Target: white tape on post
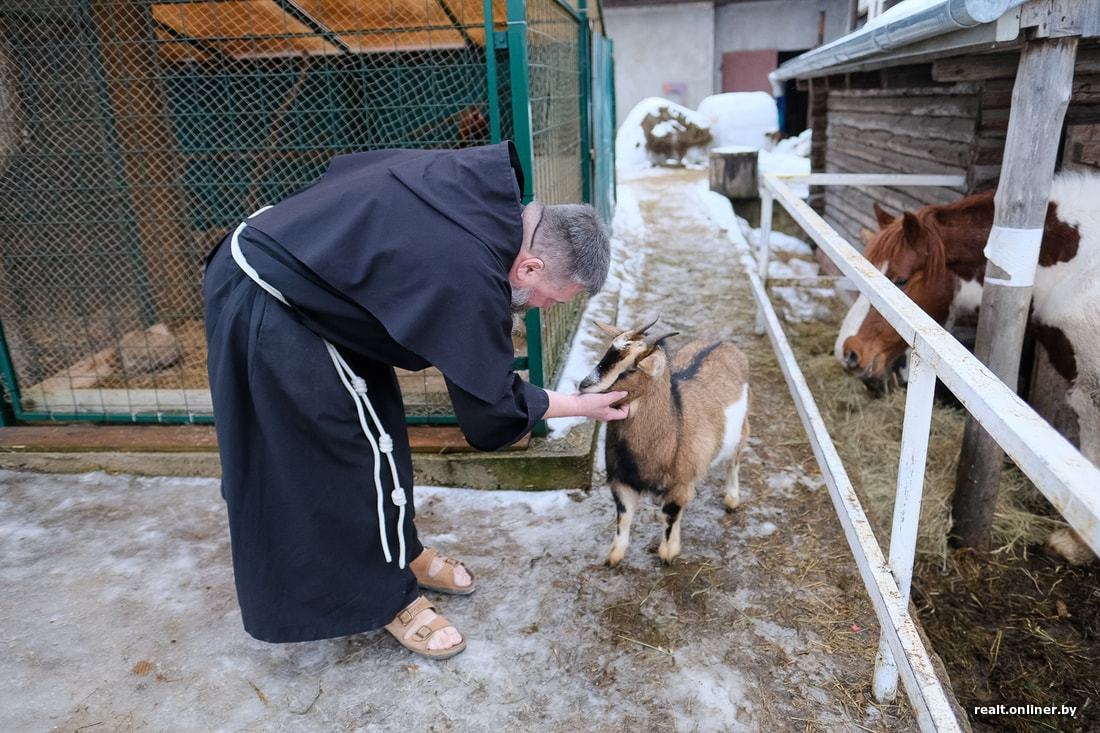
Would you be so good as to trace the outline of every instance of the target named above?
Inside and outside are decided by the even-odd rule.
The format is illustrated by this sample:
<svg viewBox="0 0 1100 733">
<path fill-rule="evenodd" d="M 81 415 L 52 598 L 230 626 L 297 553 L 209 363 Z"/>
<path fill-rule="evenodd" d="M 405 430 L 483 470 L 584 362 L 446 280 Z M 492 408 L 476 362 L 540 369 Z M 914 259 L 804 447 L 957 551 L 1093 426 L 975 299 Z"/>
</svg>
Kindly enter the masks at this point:
<svg viewBox="0 0 1100 733">
<path fill-rule="evenodd" d="M 983 252 L 989 261 L 997 266 L 1007 274 L 1007 278 L 999 278 L 985 277 L 985 283 L 1012 287 L 1031 287 L 1034 283 L 1043 233 L 1044 229 L 1021 229 L 993 226 Z"/>
</svg>

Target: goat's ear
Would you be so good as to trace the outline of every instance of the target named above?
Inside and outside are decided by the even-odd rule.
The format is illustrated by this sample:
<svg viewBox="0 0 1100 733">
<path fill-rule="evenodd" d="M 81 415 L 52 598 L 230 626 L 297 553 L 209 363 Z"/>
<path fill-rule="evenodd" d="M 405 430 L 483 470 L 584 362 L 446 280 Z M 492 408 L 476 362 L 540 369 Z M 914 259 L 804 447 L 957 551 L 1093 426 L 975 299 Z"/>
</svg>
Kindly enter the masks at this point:
<svg viewBox="0 0 1100 733">
<path fill-rule="evenodd" d="M 649 353 L 637 362 L 637 367 L 646 374 L 652 378 L 660 376 L 663 372 L 667 364 L 667 358 L 664 351 L 654 346 Z"/>
<path fill-rule="evenodd" d="M 603 333 L 612 338 L 616 338 L 624 332 L 624 330 L 598 320 L 594 319 L 592 321 Z"/>
<path fill-rule="evenodd" d="M 919 241 L 921 234 L 921 225 L 918 219 L 913 213 L 907 211 L 903 213 L 903 231 L 906 241 L 912 244 Z"/>
<path fill-rule="evenodd" d="M 884 228 L 885 227 L 894 221 L 895 217 L 886 212 L 877 202 L 873 204 L 873 208 L 875 216 L 880 228 Z"/>
</svg>

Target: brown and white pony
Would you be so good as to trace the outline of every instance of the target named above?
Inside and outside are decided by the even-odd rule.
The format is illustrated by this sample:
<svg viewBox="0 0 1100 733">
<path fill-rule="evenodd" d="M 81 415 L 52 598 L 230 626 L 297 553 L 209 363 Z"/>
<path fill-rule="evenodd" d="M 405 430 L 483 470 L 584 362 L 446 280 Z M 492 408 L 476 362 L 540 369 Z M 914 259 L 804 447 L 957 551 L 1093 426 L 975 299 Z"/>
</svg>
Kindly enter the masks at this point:
<svg viewBox="0 0 1100 733">
<path fill-rule="evenodd" d="M 1100 465 L 1100 174 L 1062 173 L 1053 182 L 1033 292 L 1029 328 L 1034 337 L 1047 350 L 1054 368 L 1071 384 L 1067 399 L 1078 420 L 1081 452 L 1095 464 Z M 864 255 L 935 320 L 949 328 L 956 319 L 975 312 L 980 302 L 986 259 L 983 252 L 994 219 L 993 192 L 985 192 L 945 205 L 927 206 L 894 218 L 875 207 L 881 230 L 868 241 Z M 892 376 L 903 362 L 908 346 L 862 295 L 847 313 L 834 352 L 845 369 L 875 388 Z M 1085 560 L 1092 555 L 1081 547 L 1055 548 L 1069 559 Z M 1063 541 L 1052 536 L 1052 547 Z"/>
</svg>

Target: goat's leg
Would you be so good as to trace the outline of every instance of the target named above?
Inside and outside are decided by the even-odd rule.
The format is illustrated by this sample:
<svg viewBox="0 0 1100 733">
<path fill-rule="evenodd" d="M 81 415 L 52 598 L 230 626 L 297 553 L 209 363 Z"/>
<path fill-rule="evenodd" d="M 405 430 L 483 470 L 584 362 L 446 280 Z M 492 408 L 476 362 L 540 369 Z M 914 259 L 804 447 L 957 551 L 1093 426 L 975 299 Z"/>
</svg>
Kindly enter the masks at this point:
<svg viewBox="0 0 1100 733">
<path fill-rule="evenodd" d="M 658 555 L 667 565 L 681 553 L 681 522 L 683 511 L 694 496 L 694 486 L 689 486 L 686 490 L 678 492 L 670 492 L 661 508 L 664 519 L 664 534 L 658 550 Z"/>
<path fill-rule="evenodd" d="M 628 485 L 618 482 L 613 482 L 609 485 L 615 502 L 616 512 L 616 533 L 605 563 L 608 567 L 615 567 L 621 562 L 625 555 L 629 545 L 631 524 L 635 510 L 640 500 L 640 494 Z"/>
<path fill-rule="evenodd" d="M 749 434 L 749 425 L 747 415 L 743 422 L 740 440 L 730 459 L 728 471 L 724 501 L 727 511 L 731 512 L 737 508 L 741 502 L 739 483 L 739 472 L 741 455 L 746 444 Z"/>
</svg>

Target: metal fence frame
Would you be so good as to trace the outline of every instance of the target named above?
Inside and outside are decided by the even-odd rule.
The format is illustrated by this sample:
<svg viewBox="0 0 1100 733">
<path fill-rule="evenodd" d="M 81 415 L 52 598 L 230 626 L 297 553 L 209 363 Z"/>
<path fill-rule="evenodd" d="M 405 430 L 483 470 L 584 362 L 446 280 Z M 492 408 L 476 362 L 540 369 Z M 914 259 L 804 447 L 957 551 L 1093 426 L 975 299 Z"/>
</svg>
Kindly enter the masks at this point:
<svg viewBox="0 0 1100 733">
<path fill-rule="evenodd" d="M 522 201 L 527 202 L 536 196 L 549 203 L 559 202 L 540 188 L 545 163 L 536 153 L 535 139 L 541 132 L 533 128 L 531 81 L 536 71 L 531 65 L 532 35 L 538 33 L 537 19 L 529 23 L 530 4 L 521 0 L 505 0 L 508 30 L 499 32 L 499 12 L 494 20 L 493 0 L 483 0 L 485 76 L 490 141 L 495 143 L 510 135 L 515 140 L 526 175 Z M 212 423 L 208 390 L 200 389 L 153 389 L 153 408 L 132 401 L 129 386 L 107 401 L 101 389 L 95 409 L 78 404 L 76 388 L 71 408 L 49 403 L 39 407 L 20 394 L 21 382 L 0 322 L 0 426 L 22 421 L 85 421 L 143 423 Z M 604 39 L 589 21 L 589 1 L 597 18 L 600 14 L 597 0 L 575 0 L 577 8 L 562 0 L 540 0 L 559 24 L 555 29 L 576 52 L 575 59 L 566 59 L 576 80 L 574 123 L 577 133 L 575 162 L 555 160 L 560 170 L 573 166 L 577 191 L 566 199 L 595 203 L 608 220 L 611 213 L 606 191 L 592 184 L 597 171 L 609 170 L 613 152 L 592 141 L 592 107 L 614 114 L 613 98 L 593 105 L 592 94 L 607 94 L 611 86 L 594 78 L 593 44 Z M 560 369 L 583 304 L 579 302 L 544 314 L 535 308 L 525 316 L 528 338 L 527 355 L 516 358 L 513 368 L 528 371 L 532 383 L 546 387 Z M 454 415 L 407 415 L 408 423 L 456 423 Z M 551 94 L 556 116 L 570 99 Z M 610 66 L 607 62 L 601 68 L 610 80 Z M 546 425 L 539 423 L 535 432 L 544 434 Z M 560 79 L 560 69 L 551 69 L 549 73 Z M 161 410 L 162 403 L 173 407 Z M 171 396 L 163 401 L 160 393 Z M 508 69 L 497 67 L 506 62 Z"/>
<path fill-rule="evenodd" d="M 923 731 L 962 731 L 908 609 L 935 386 L 937 376 L 1042 492 L 1095 552 L 1100 553 L 1100 497 L 1093 492 L 1100 483 L 1100 471 L 997 377 L 858 252 L 793 191 L 787 184 L 883 186 L 964 186 L 962 176 L 820 173 L 796 176 L 765 175 L 761 180 L 761 239 L 757 253 L 757 270 L 748 273 L 758 311 L 758 329 L 769 335 L 882 629 L 873 678 L 874 695 L 880 701 L 894 698 L 899 675 Z M 888 557 L 881 550 L 765 290 L 774 202 L 778 201 L 807 234 L 912 348 L 901 445 L 898 479 Z"/>
</svg>

